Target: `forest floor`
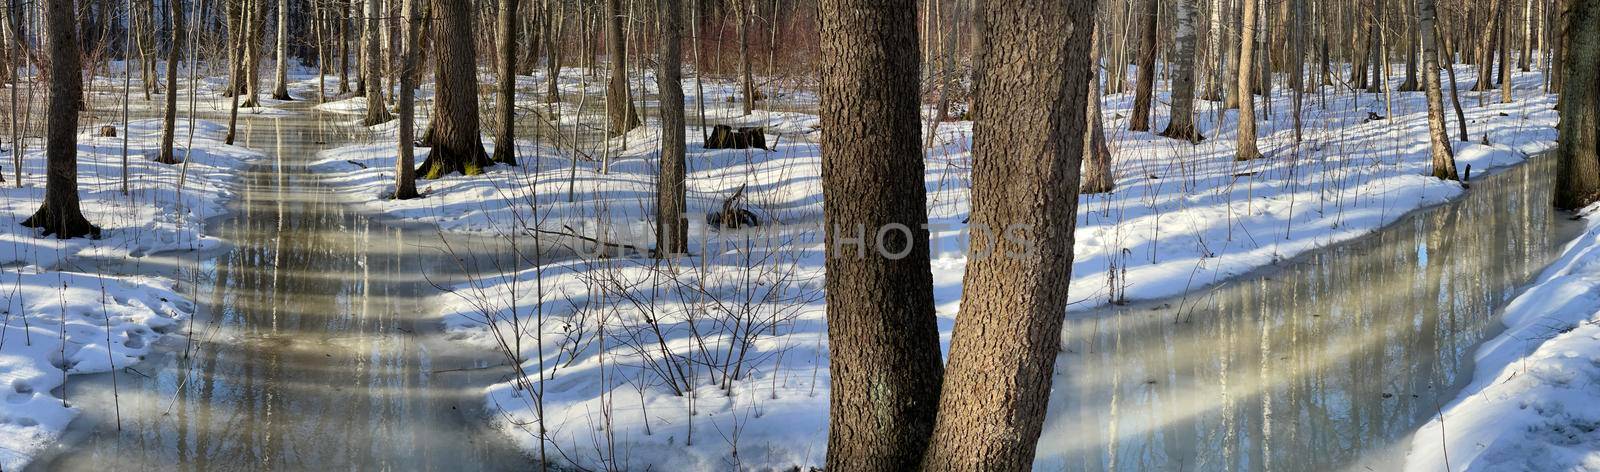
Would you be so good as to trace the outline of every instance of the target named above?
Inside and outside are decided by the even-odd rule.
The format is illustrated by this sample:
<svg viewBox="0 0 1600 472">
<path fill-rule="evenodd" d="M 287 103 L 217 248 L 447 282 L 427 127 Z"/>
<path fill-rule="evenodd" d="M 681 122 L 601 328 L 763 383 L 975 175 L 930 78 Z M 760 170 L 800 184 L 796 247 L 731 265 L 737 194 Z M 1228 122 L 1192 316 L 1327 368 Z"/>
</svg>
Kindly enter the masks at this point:
<svg viewBox="0 0 1600 472">
<path fill-rule="evenodd" d="M 187 146 L 191 130 L 185 118 L 178 122 L 176 152 L 187 164 L 168 165 L 155 162 L 160 136 L 159 120 L 135 118 L 124 130 L 120 115 L 96 117 L 91 112 L 81 123 L 78 147 L 78 188 L 83 214 L 103 231 L 100 239 L 59 240 L 18 224 L 37 210 L 43 200 L 46 159 L 36 137 L 22 157 L 21 186 L 16 185 L 11 148 L 0 150 L 6 181 L 0 189 L 0 249 L 0 291 L 6 302 L 0 324 L 0 470 L 19 470 L 35 454 L 55 441 L 78 411 L 56 395 L 69 374 L 100 373 L 137 362 L 163 333 L 177 330 L 194 311 L 194 304 L 176 291 L 177 279 L 163 276 L 112 276 L 109 265 L 144 264 L 157 273 L 172 274 L 170 255 L 216 247 L 220 240 L 206 233 L 206 219 L 223 214 L 239 171 L 259 153 L 223 144 L 224 126 L 200 119 L 194 123 L 192 146 Z M 118 137 L 98 137 L 102 122 L 112 122 Z M 127 185 L 124 193 L 123 138 L 127 137 Z M 96 94 L 94 100 L 110 100 L 106 94 Z"/>
<path fill-rule="evenodd" d="M 704 85 L 708 123 L 770 126 L 772 151 L 703 149 L 697 125 L 688 129 L 691 256 L 663 262 L 641 257 L 549 257 L 485 271 L 479 280 L 452 288 L 438 300 L 445 321 L 463 338 L 502 352 L 519 352 L 523 363 L 512 379 L 487 390 L 488 407 L 504 414 L 497 422 L 529 450 L 587 466 L 638 468 L 645 464 L 670 469 L 779 468 L 820 464 L 825 450 L 828 386 L 819 145 L 814 92 L 764 80 L 773 97 L 744 117 L 734 83 L 707 80 Z M 1206 141 L 1193 144 L 1126 130 L 1132 94 L 1107 94 L 1104 110 L 1118 188 L 1111 193 L 1081 196 L 1069 312 L 1090 311 L 1108 303 L 1192 295 L 1229 278 L 1374 231 L 1411 211 L 1459 196 L 1463 186 L 1431 178 L 1422 93 L 1369 94 L 1328 86 L 1305 96 L 1302 140 L 1296 143 L 1289 93 L 1274 92 L 1260 127 L 1263 160 L 1234 162 L 1236 114 L 1199 101 L 1196 119 Z M 543 77 L 522 77 L 528 95 L 517 102 L 524 119 L 557 124 L 565 135 L 519 141 L 520 166 L 497 166 L 476 177 L 454 176 L 418 183 L 428 197 L 401 203 L 379 199 L 393 179 L 394 148 L 384 142 L 324 152 L 320 167 L 366 205 L 399 218 L 437 223 L 444 229 L 519 238 L 546 237 L 597 254 L 588 238 L 644 249 L 651 245 L 654 180 L 659 132 L 651 77 L 637 78 L 645 126 L 618 138 L 586 141 L 604 121 L 588 111 L 602 103 L 600 82 L 570 70 L 562 74 L 563 103 L 549 106 L 534 98 Z M 961 295 L 971 154 L 971 122 L 942 122 L 925 163 L 940 336 L 947 343 Z M 1554 96 L 1541 93 L 1543 77 L 1536 73 L 1515 73 L 1516 101 L 1499 104 L 1499 91 L 1461 96 L 1472 141 L 1454 143 L 1459 168 L 1477 177 L 1554 148 Z M 742 203 L 765 223 L 760 229 L 718 230 L 700 219 L 741 189 Z M 1168 96 L 1157 93 L 1152 129 L 1165 126 Z M 693 81 L 688 80 L 689 116 L 698 116 Z M 325 108 L 360 113 L 363 103 L 347 102 Z M 1463 89 L 1476 80 L 1470 67 L 1459 67 Z M 541 419 L 550 440 L 535 439 Z"/>
<path fill-rule="evenodd" d="M 571 68 L 561 75 L 562 103 L 541 103 L 543 76 L 521 77 L 519 166 L 494 166 L 481 176 L 419 181 L 426 198 L 401 202 L 381 198 L 394 180 L 393 124 L 379 125 L 371 142 L 323 151 L 314 167 L 355 203 L 399 219 L 436 224 L 442 229 L 571 247 L 571 251 L 531 254 L 518 266 L 483 268 L 479 277 L 441 293 L 435 305 L 455 338 L 522 359 L 505 382 L 487 388 L 485 400 L 496 424 L 530 452 L 560 462 L 631 469 L 783 468 L 821 464 L 826 445 L 828 385 L 820 168 L 815 94 L 807 84 L 763 78 L 768 99 L 744 117 L 734 84 L 716 79 L 703 83 L 707 123 L 768 127 L 770 150 L 708 150 L 699 145 L 700 126 L 689 127 L 690 256 L 661 262 L 636 254 L 650 245 L 659 130 L 651 76 L 636 77 L 644 126 L 617 139 L 599 137 L 602 83 Z M 1374 231 L 1413 210 L 1459 196 L 1463 186 L 1430 178 L 1422 93 L 1369 94 L 1329 87 L 1306 96 L 1302 140 L 1296 143 L 1289 95 L 1280 90 L 1263 106 L 1260 146 L 1267 159 L 1234 162 L 1236 114 L 1198 101 L 1196 121 L 1207 140 L 1195 145 L 1126 129 L 1132 94 L 1107 94 L 1104 122 L 1114 155 L 1115 192 L 1081 197 L 1069 312 L 1086 312 L 1111 303 L 1195 294 L 1238 275 Z M 194 309 L 164 278 L 85 275 L 61 266 L 71 260 L 136 259 L 163 251 L 210 247 L 203 221 L 223 211 L 228 182 L 254 153 L 219 143 L 220 125 L 199 122 L 181 201 L 175 196 L 178 168 L 148 162 L 156 135 L 149 121 L 132 125 L 130 197 L 120 195 L 121 138 L 80 138 L 80 180 L 86 213 L 107 230 L 102 240 L 55 241 L 16 225 L 0 229 L 2 278 L 14 280 L 0 345 L 0 468 L 16 469 L 67 425 L 73 412 L 49 393 L 67 374 L 108 370 L 142 354 L 155 334 L 169 330 Z M 925 165 L 940 336 L 947 344 L 958 308 L 964 269 L 972 123 L 940 123 Z M 1516 101 L 1500 105 L 1498 92 L 1462 95 L 1471 142 L 1455 142 L 1458 166 L 1480 176 L 1554 147 L 1556 113 L 1537 73 L 1515 73 Z M 42 157 L 36 149 L 25 158 L 26 186 L 0 190 L 0 205 L 15 222 L 24 219 L 42 198 Z M 764 223 L 755 229 L 718 229 L 701 218 L 734 195 Z M 324 111 L 360 113 L 366 104 L 359 98 L 321 104 Z M 1168 96 L 1158 92 L 1151 128 L 1165 126 Z M 1582 272 L 1582 253 L 1557 266 L 1551 273 Z M 1467 398 L 1445 412 L 1490 411 Z M 419 92 L 419 126 L 425 125 L 430 86 Z M 698 102 L 693 79 L 685 82 L 693 121 Z M 1589 325 L 1574 301 L 1568 327 Z M 213 111 L 227 103 L 212 93 L 200 105 Z M 1428 460 L 1423 431 L 1413 463 Z M 1460 67 L 1463 88 L 1475 81 L 1471 67 Z M 296 94 L 312 92 L 301 77 Z M 1451 435 L 1472 437 L 1451 424 Z"/>
</svg>

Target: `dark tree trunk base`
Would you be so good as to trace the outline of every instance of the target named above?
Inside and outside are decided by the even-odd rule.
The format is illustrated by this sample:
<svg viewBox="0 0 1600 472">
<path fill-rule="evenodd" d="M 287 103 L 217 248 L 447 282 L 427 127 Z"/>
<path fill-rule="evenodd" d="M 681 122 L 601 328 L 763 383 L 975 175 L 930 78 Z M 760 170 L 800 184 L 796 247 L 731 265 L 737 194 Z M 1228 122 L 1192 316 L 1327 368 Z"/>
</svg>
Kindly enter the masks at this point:
<svg viewBox="0 0 1600 472">
<path fill-rule="evenodd" d="M 500 146 L 496 146 L 494 153 L 491 159 L 492 163 L 514 166 L 518 165 L 512 147 L 514 146 L 508 146 L 504 147 Z"/>
<path fill-rule="evenodd" d="M 281 94 L 275 92 L 271 97 L 276 100 L 287 101 L 292 101 L 294 100 L 286 91 Z"/>
<path fill-rule="evenodd" d="M 455 173 L 469 176 L 482 174 L 485 169 L 494 165 L 494 161 L 490 160 L 480 145 L 471 156 L 450 156 L 447 151 L 436 147 L 430 152 L 428 157 L 415 171 L 418 179 L 434 180 Z"/>
<path fill-rule="evenodd" d="M 32 216 L 20 223 L 24 227 L 43 229 L 43 236 L 55 236 L 59 239 L 69 239 L 87 236 L 93 239 L 101 239 L 101 229 L 91 223 L 82 215 L 81 211 L 55 212 L 47 202 L 38 209 Z"/>
<path fill-rule="evenodd" d="M 1159 135 L 1170 138 L 1184 140 L 1193 143 L 1199 143 L 1206 139 L 1192 124 L 1187 126 L 1175 127 L 1169 124 L 1168 128 L 1160 133 Z"/>
<path fill-rule="evenodd" d="M 703 145 L 704 149 L 747 149 L 751 148 L 769 150 L 765 141 L 764 127 L 742 127 L 736 129 L 727 125 L 715 125 L 711 134 L 705 138 Z"/>
</svg>

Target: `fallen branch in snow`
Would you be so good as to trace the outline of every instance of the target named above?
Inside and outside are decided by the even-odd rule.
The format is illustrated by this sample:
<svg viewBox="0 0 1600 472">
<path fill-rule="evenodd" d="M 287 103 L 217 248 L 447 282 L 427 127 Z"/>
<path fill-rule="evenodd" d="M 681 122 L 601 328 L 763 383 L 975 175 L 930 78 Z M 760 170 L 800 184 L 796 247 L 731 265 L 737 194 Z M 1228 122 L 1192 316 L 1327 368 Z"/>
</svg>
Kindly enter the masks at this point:
<svg viewBox="0 0 1600 472">
<path fill-rule="evenodd" d="M 568 237 L 586 241 L 608 248 L 630 250 L 642 254 L 653 255 L 656 251 L 652 248 L 646 248 L 628 244 L 603 241 L 596 238 L 577 234 L 577 231 L 569 226 L 563 225 L 563 228 L 567 231 L 555 231 L 536 228 L 525 228 L 525 233 L 536 233 Z"/>
</svg>

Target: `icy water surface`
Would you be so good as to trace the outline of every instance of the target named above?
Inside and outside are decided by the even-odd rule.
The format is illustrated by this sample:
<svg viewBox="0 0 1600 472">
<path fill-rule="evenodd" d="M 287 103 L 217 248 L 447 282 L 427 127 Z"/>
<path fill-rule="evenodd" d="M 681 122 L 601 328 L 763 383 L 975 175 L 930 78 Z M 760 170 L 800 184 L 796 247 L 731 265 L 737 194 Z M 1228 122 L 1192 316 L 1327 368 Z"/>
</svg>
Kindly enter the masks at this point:
<svg viewBox="0 0 1600 472">
<path fill-rule="evenodd" d="M 481 387 L 503 378 L 502 360 L 446 341 L 423 301 L 464 274 L 486 270 L 477 264 L 510 263 L 513 253 L 497 240 L 451 237 L 447 245 L 433 226 L 395 224 L 360 212 L 336 197 L 305 169 L 319 150 L 367 137 L 365 130 L 343 125 L 354 117 L 313 112 L 304 103 L 293 105 L 301 113 L 280 119 L 243 116 L 238 143 L 268 154 L 243 175 L 229 214 L 210 222 L 210 232 L 226 241 L 222 249 L 199 253 L 158 255 L 129 265 L 109 267 L 109 272 L 173 271 L 186 283 L 179 289 L 198 304 L 191 337 L 169 336 L 147 361 L 112 375 L 75 376 L 67 386 L 67 399 L 84 411 L 61 448 L 33 464 L 43 470 L 485 470 L 530 469 L 533 464 L 483 418 Z"/>
<path fill-rule="evenodd" d="M 1039 444 L 1038 469 L 1080 471 L 1127 470 L 1396 470 L 1402 466 L 1411 431 L 1449 402 L 1473 374 L 1472 354 L 1478 343 L 1502 331 L 1498 311 L 1576 235 L 1580 226 L 1550 208 L 1554 158 L 1535 158 L 1532 162 L 1473 183 L 1471 192 L 1457 202 L 1418 211 L 1381 231 L 1185 297 L 1102 310 L 1094 316 L 1068 318 L 1045 433 Z"/>
</svg>

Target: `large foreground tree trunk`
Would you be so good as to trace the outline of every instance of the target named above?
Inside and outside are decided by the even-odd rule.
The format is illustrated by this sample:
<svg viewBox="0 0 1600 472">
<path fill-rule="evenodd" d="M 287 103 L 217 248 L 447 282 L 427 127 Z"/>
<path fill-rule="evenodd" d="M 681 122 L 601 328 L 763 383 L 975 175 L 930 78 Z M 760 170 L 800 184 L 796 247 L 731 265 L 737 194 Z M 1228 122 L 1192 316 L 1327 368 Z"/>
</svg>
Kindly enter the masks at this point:
<svg viewBox="0 0 1600 472">
<path fill-rule="evenodd" d="M 425 134 L 431 150 L 428 157 L 416 172 L 424 179 L 436 179 L 452 173 L 475 175 L 482 173 L 483 168 L 493 165 L 482 145 L 480 124 L 474 38 L 469 32 L 474 31 L 471 4 L 470 0 L 433 0 L 432 39 L 436 41 L 435 60 L 436 103 L 430 128 Z"/>
<path fill-rule="evenodd" d="M 830 422 L 826 470 L 885 471 L 912 470 L 921 459 L 934 424 L 942 371 L 930 271 L 923 155 L 920 146 L 919 57 L 915 0 L 823 0 L 821 6 L 821 96 L 822 144 L 822 172 L 826 226 L 826 292 L 831 365 Z"/>
<path fill-rule="evenodd" d="M 78 112 L 82 104 L 82 69 L 72 0 L 48 0 L 44 5 L 46 50 L 51 51 L 49 65 L 49 106 L 46 112 L 46 151 L 48 162 L 45 199 L 39 209 L 29 218 L 22 222 L 23 226 L 42 229 L 44 235 L 55 235 L 59 240 L 84 236 L 99 237 L 100 229 L 88 221 L 81 212 L 77 186 L 77 150 Z M 175 89 L 169 89 L 168 94 L 175 95 Z M 181 10 L 181 6 L 174 6 L 174 10 Z"/>
<path fill-rule="evenodd" d="M 1437 13 L 1435 0 L 1419 0 L 1420 21 L 1418 26 L 1421 36 L 1423 51 L 1423 72 L 1422 77 L 1427 102 L 1430 148 L 1432 159 L 1433 176 L 1447 180 L 1459 180 L 1448 135 L 1444 114 L 1443 94 L 1439 79 L 1439 57 L 1435 28 Z"/>
<path fill-rule="evenodd" d="M 1171 85 L 1172 112 L 1168 126 L 1161 134 L 1168 137 L 1194 142 L 1198 142 L 1204 138 L 1194 125 L 1193 115 L 1195 88 L 1195 71 L 1197 31 L 1195 27 L 1196 0 L 1177 0 L 1174 37 L 1175 46 L 1172 52 L 1174 59 L 1174 73 Z"/>
<path fill-rule="evenodd" d="M 1600 0 L 1567 0 L 1566 5 L 1568 9 L 1563 43 L 1566 51 L 1561 63 L 1565 75 L 1559 99 L 1560 118 L 1557 154 L 1558 162 L 1557 186 L 1554 204 L 1557 208 L 1573 210 L 1582 208 L 1600 199 L 1600 140 L 1600 92 Z"/>
<path fill-rule="evenodd" d="M 662 129 L 660 168 L 657 181 L 656 208 L 656 253 L 659 258 L 687 252 L 686 187 L 686 128 L 684 94 L 681 81 L 682 50 L 681 45 L 682 13 L 681 0 L 661 0 L 661 20 L 658 43 L 660 57 L 657 81 Z"/>
<path fill-rule="evenodd" d="M 626 43 L 623 31 L 623 19 L 621 11 L 620 0 L 602 0 L 604 8 L 606 36 L 610 66 L 610 75 L 606 95 L 606 102 L 608 121 L 608 130 L 611 135 L 620 135 L 639 126 L 640 122 L 632 102 L 628 84 L 626 62 Z"/>
<path fill-rule="evenodd" d="M 982 52 L 977 59 L 974 86 L 973 180 L 971 226 L 993 230 L 973 232 L 971 244 L 995 252 L 968 263 L 939 406 L 937 423 L 923 466 L 923 470 L 1028 470 L 1031 466 L 1046 410 L 1070 282 L 1080 163 L 1083 151 L 1089 39 L 1095 10 L 1094 0 L 990 0 L 980 4 Z"/>
<path fill-rule="evenodd" d="M 178 90 L 177 86 L 178 66 L 181 62 L 182 46 L 185 42 L 184 15 L 182 11 L 182 0 L 169 0 L 170 16 L 172 21 L 170 46 L 167 64 L 166 91 L 161 140 L 156 162 L 167 164 L 178 163 L 173 149 L 175 136 L 175 126 Z"/>
<path fill-rule="evenodd" d="M 517 7 L 521 0 L 500 0 L 498 12 L 497 63 L 499 79 L 497 86 L 496 129 L 493 158 L 494 162 L 512 165 L 516 165 L 515 132 L 515 103 L 517 54 Z"/>
</svg>

